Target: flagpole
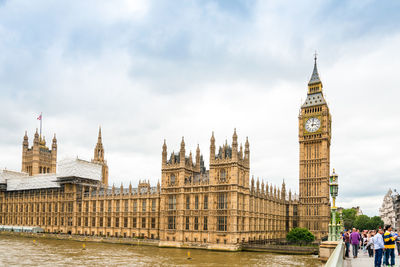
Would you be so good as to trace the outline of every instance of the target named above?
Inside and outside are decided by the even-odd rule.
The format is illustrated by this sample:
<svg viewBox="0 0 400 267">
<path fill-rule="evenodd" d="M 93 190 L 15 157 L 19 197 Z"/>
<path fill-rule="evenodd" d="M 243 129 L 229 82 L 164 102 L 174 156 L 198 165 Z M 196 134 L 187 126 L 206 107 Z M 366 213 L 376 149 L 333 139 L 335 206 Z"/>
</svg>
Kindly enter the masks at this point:
<svg viewBox="0 0 400 267">
<path fill-rule="evenodd" d="M 43 116 L 42 118 L 42 113 L 41 111 L 40 118 L 40 140 L 42 137 L 42 124 Z"/>
</svg>

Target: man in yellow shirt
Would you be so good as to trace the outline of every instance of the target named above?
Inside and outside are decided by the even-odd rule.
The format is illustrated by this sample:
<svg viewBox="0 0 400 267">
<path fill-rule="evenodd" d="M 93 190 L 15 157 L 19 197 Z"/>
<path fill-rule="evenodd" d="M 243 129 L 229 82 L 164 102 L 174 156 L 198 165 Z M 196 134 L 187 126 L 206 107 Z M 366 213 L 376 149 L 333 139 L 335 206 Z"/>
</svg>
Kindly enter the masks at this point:
<svg viewBox="0 0 400 267">
<path fill-rule="evenodd" d="M 385 228 L 386 230 L 383 237 L 385 249 L 384 264 L 387 266 L 394 266 L 395 264 L 395 256 L 394 252 L 395 246 L 396 236 L 395 236 L 390 232 L 392 232 L 392 228 L 391 225 L 387 225 Z M 390 258 L 391 265 L 389 265 L 389 256 Z"/>
</svg>

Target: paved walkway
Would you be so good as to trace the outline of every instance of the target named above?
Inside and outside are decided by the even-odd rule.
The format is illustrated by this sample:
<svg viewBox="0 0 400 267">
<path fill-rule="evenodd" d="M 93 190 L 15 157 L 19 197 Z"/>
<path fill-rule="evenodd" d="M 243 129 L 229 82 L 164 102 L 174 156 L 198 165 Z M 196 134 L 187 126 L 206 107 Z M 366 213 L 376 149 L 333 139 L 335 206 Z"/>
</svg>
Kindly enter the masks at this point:
<svg viewBox="0 0 400 267">
<path fill-rule="evenodd" d="M 367 251 L 365 251 L 365 253 L 360 249 L 358 253 L 358 256 L 355 260 L 352 255 L 352 250 L 350 247 L 350 258 L 346 258 L 345 263 L 345 267 L 374 267 L 374 257 L 370 258 Z M 397 254 L 397 251 L 395 251 L 395 261 L 396 265 L 394 266 L 400 266 L 400 258 Z M 381 266 L 383 267 L 383 263 Z"/>
</svg>

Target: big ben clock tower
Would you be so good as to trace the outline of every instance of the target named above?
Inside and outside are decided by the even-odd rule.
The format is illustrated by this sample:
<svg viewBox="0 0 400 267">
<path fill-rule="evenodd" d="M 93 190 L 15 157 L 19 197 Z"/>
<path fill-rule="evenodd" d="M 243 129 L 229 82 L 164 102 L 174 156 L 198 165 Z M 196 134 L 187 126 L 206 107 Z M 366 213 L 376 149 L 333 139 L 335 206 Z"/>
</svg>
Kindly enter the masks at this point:
<svg viewBox="0 0 400 267">
<path fill-rule="evenodd" d="M 314 69 L 310 80 L 308 84 L 308 90 L 307 97 L 301 108 L 299 119 L 299 143 L 300 147 L 299 170 L 299 176 L 300 226 L 307 228 L 315 235 L 317 239 L 320 239 L 328 234 L 328 226 L 330 218 L 329 187 L 330 153 L 331 131 L 331 116 L 322 91 L 323 86 L 318 73 L 316 56 L 315 55 Z"/>
</svg>

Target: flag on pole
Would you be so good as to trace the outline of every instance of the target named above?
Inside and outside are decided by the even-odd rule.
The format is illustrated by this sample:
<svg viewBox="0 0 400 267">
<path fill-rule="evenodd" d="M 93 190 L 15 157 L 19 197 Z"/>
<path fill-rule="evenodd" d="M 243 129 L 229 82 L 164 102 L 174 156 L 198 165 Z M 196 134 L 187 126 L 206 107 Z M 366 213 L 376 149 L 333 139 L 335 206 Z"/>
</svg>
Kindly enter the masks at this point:
<svg viewBox="0 0 400 267">
<path fill-rule="evenodd" d="M 40 114 L 37 118 L 37 120 L 42 120 L 42 114 Z"/>
</svg>

